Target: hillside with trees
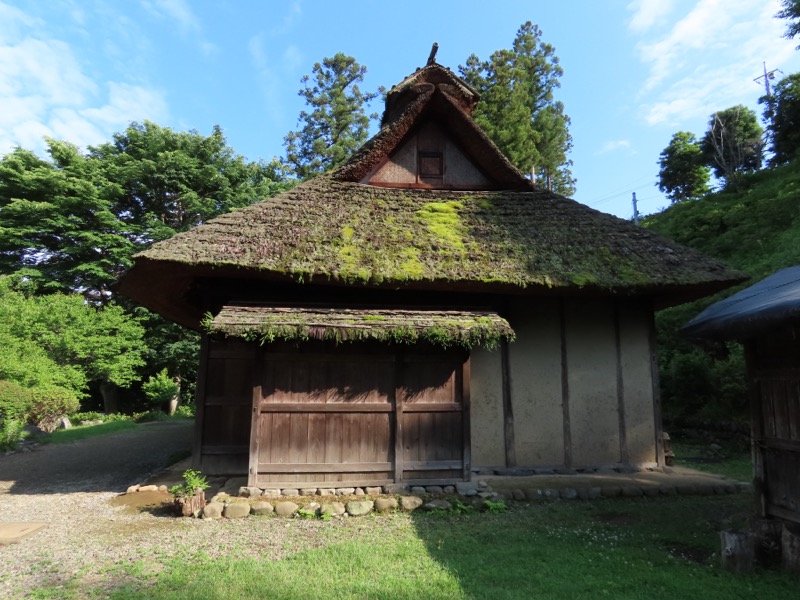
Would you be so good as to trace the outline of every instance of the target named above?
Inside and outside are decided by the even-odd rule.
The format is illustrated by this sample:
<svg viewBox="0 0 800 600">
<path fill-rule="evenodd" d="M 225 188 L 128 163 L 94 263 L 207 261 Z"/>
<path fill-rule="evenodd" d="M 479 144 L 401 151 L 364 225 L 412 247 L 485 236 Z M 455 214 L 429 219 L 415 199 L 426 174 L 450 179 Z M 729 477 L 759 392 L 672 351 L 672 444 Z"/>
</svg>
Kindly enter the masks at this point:
<svg viewBox="0 0 800 600">
<path fill-rule="evenodd" d="M 656 317 L 659 352 L 662 402 L 666 421 L 748 419 L 744 356 L 741 345 L 734 343 L 691 342 L 680 335 L 680 328 L 707 306 L 744 288 L 783 268 L 800 264 L 800 72 L 781 78 L 759 101 L 763 108 L 763 129 L 753 109 L 738 105 L 711 114 L 706 133 L 700 139 L 690 132 L 677 132 L 660 156 L 658 186 L 673 203 L 668 209 L 643 219 L 644 226 L 667 237 L 727 262 L 750 276 L 749 281 L 715 296 L 662 311 Z M 788 21 L 785 36 L 790 39 L 800 36 L 800 0 L 782 0 L 782 10 L 774 16 Z M 718 191 L 710 192 L 708 186 L 712 173 L 719 185 Z"/>
</svg>

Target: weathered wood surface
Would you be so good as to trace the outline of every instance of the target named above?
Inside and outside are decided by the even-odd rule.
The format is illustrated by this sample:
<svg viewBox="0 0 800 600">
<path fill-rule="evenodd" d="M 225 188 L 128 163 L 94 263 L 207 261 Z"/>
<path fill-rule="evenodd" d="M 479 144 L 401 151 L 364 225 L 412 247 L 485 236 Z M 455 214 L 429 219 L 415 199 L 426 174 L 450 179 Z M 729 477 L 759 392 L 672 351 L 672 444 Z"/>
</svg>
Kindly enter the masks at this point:
<svg viewBox="0 0 800 600">
<path fill-rule="evenodd" d="M 800 576 L 800 526 L 793 524 L 785 524 L 782 531 L 781 540 L 781 546 L 782 566 L 784 570 L 795 575 Z"/>
<path fill-rule="evenodd" d="M 261 352 L 253 370 L 255 378 L 250 410 L 256 419 L 251 428 L 255 438 L 250 447 L 249 482 L 254 485 L 275 487 L 309 485 L 344 487 L 347 481 L 362 485 L 411 480 L 463 480 L 468 474 L 464 469 L 463 367 L 465 358 L 461 352 L 420 354 L 407 351 L 397 355 L 386 353 L 366 354 L 340 347 L 335 353 Z"/>
<path fill-rule="evenodd" d="M 751 388 L 751 404 L 755 490 L 759 498 L 759 509 L 764 516 L 777 517 L 800 525 L 800 426 L 800 341 L 792 327 L 786 327 L 748 342 L 745 347 Z"/>
<path fill-rule="evenodd" d="M 755 562 L 755 541 L 753 536 L 748 532 L 726 530 L 720 532 L 721 551 L 720 555 L 722 568 L 729 571 L 737 573 L 747 573 L 753 570 Z"/>
<path fill-rule="evenodd" d="M 185 517 L 196 516 L 206 505 L 205 493 L 202 491 L 198 491 L 194 496 L 188 497 L 180 497 L 175 499 L 174 504 L 179 515 Z"/>
</svg>

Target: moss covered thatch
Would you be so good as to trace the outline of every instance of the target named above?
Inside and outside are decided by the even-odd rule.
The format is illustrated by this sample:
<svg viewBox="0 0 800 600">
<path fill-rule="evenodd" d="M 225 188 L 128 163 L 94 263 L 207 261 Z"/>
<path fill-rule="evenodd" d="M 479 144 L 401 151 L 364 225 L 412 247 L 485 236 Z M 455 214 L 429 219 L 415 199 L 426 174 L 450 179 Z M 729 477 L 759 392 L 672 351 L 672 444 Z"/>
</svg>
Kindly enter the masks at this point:
<svg viewBox="0 0 800 600">
<path fill-rule="evenodd" d="M 475 92 L 446 69 L 434 64 L 418 71 L 390 92 L 383 128 L 341 168 L 260 203 L 214 219 L 201 226 L 154 245 L 136 256 L 136 264 L 119 285 L 123 292 L 157 312 L 195 328 L 210 303 L 195 294 L 200 278 L 224 278 L 229 281 L 315 282 L 343 287 L 374 286 L 391 289 L 475 292 L 492 294 L 557 292 L 602 294 L 615 293 L 650 295 L 663 306 L 715 292 L 743 278 L 720 262 L 664 239 L 637 226 L 534 186 L 503 156 L 470 117 Z M 377 187 L 363 184 L 422 123 L 436 122 L 484 173 L 498 191 L 463 191 Z"/>
<path fill-rule="evenodd" d="M 576 288 L 589 287 L 610 290 L 680 287 L 738 280 L 738 274 L 719 262 L 622 220 L 546 191 L 522 192 L 456 192 L 441 190 L 409 190 L 372 187 L 322 176 L 270 200 L 218 217 L 195 229 L 159 243 L 138 255 L 136 259 L 189 265 L 222 266 L 287 275 L 301 282 L 317 278 L 351 284 L 404 284 L 413 287 L 414 282 L 435 281 L 507 284 L 518 287 Z"/>
<path fill-rule="evenodd" d="M 210 333 L 265 343 L 276 341 L 301 341 L 310 339 L 333 340 L 338 342 L 372 340 L 395 343 L 414 343 L 423 341 L 443 347 L 461 346 L 467 348 L 480 346 L 489 349 L 496 347 L 502 339 L 513 341 L 514 333 L 507 321 L 495 313 L 488 311 L 447 311 L 429 310 L 278 307 L 236 304 L 223 307 L 216 317 L 209 316 L 203 326 Z"/>
</svg>

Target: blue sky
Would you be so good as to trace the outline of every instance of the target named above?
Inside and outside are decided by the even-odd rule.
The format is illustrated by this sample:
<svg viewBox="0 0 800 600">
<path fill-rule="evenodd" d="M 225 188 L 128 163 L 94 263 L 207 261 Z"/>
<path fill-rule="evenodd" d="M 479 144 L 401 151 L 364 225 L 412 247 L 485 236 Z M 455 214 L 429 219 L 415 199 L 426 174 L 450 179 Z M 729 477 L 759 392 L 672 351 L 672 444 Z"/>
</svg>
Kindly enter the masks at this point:
<svg viewBox="0 0 800 600">
<path fill-rule="evenodd" d="M 363 88 L 390 87 L 424 64 L 434 40 L 441 46 L 436 61 L 455 70 L 472 52 L 485 59 L 495 50 L 510 47 L 518 27 L 529 19 L 541 27 L 544 41 L 553 45 L 565 72 L 558 95 L 572 121 L 574 175 L 578 178 L 576 200 L 627 219 L 631 216 L 631 192 L 636 192 L 642 213 L 656 212 L 668 203 L 656 188 L 658 155 L 678 129 L 703 134 L 710 113 L 741 102 L 761 113 L 757 100 L 764 90 L 753 81 L 766 66 L 789 74 L 800 70 L 800 52 L 794 49 L 798 42 L 782 39 L 786 23 L 774 18 L 780 0 L 584 0 L 540 1 L 484 0 L 383 2 L 375 0 L 344 2 L 320 0 L 218 2 L 203 0 L 0 0 L 0 155 L 18 145 L 41 153 L 46 135 L 84 146 L 105 141 L 132 121 L 152 120 L 161 125 L 208 134 L 219 123 L 233 149 L 252 160 L 283 154 L 283 137 L 298 125 L 300 79 L 316 62 L 341 50 L 369 68 Z"/>
</svg>

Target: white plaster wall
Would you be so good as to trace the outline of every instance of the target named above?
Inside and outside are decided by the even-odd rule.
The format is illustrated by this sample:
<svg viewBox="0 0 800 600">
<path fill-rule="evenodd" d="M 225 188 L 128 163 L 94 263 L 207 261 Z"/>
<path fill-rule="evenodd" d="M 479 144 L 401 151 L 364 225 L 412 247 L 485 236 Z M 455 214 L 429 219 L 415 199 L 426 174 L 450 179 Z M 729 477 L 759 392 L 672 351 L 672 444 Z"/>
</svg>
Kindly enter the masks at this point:
<svg viewBox="0 0 800 600">
<path fill-rule="evenodd" d="M 565 302 L 566 331 L 572 464 L 577 467 L 620 462 L 619 415 L 617 389 L 617 362 L 612 300 L 599 299 L 570 299 Z"/>
<path fill-rule="evenodd" d="M 515 302 L 509 314 L 510 322 L 517 335 L 517 340 L 509 345 L 509 357 L 514 425 L 515 452 L 518 465 L 564 465 L 564 436 L 561 373 L 561 345 L 559 308 L 557 299 L 533 298 Z"/>
<path fill-rule="evenodd" d="M 619 310 L 621 358 L 624 387 L 625 424 L 628 455 L 630 463 L 655 463 L 657 459 L 655 450 L 656 428 L 653 401 L 653 385 L 650 358 L 649 332 L 651 316 L 648 307 L 642 304 L 622 303 Z"/>
<path fill-rule="evenodd" d="M 501 356 L 500 350 L 489 351 L 482 349 L 474 349 L 471 354 L 470 365 L 470 429 L 472 466 L 505 466 L 505 454 L 503 408 Z"/>
</svg>

